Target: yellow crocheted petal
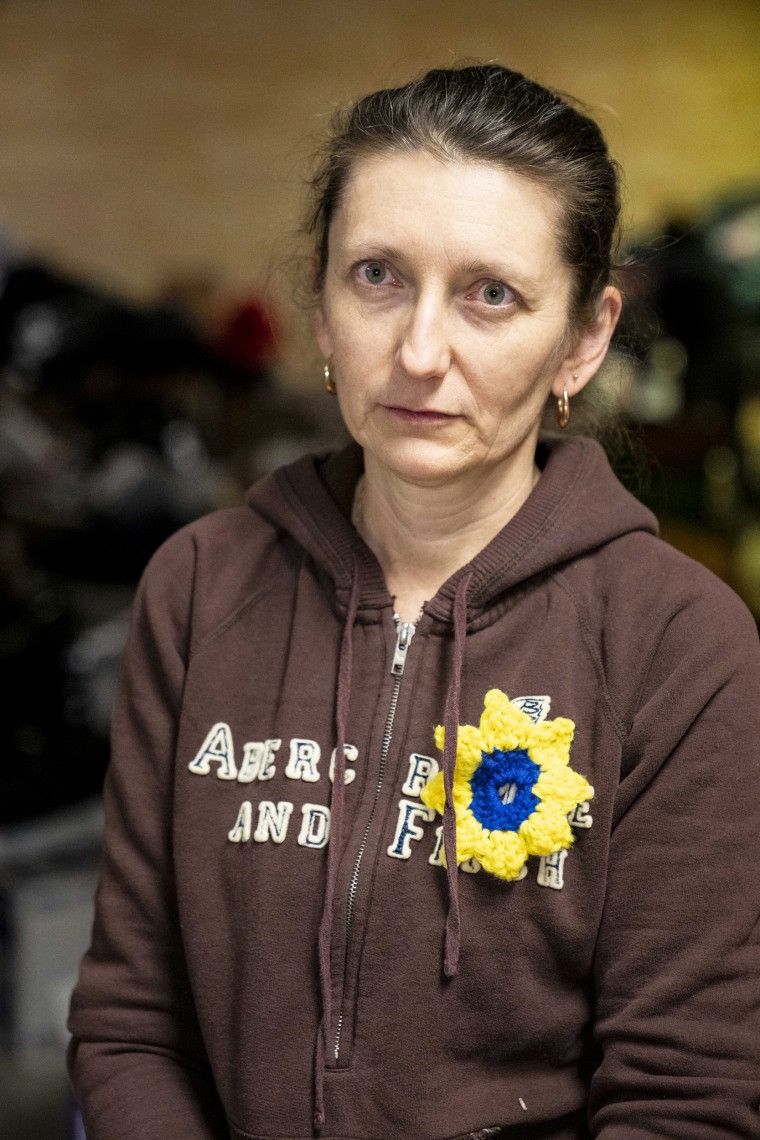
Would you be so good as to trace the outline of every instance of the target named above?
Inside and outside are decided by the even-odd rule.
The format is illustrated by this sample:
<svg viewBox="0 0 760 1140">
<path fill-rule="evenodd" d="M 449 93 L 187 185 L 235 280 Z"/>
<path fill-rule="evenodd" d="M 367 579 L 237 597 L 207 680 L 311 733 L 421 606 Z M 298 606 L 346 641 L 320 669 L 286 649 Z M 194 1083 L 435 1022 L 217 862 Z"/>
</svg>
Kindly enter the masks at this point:
<svg viewBox="0 0 760 1140">
<path fill-rule="evenodd" d="M 457 729 L 457 756 L 456 761 L 457 765 L 464 764 L 472 764 L 476 766 L 480 763 L 483 744 L 480 731 L 472 725 L 460 725 Z M 437 746 L 442 752 L 445 744 L 445 729 L 440 725 L 435 728 L 434 738 Z"/>
<path fill-rule="evenodd" d="M 484 832 L 482 827 L 469 810 L 457 812 L 457 857 L 459 864 L 477 853 L 481 846 Z"/>
<path fill-rule="evenodd" d="M 500 690 L 494 689 L 488 692 L 484 700 L 484 710 L 480 720 L 480 729 L 486 743 L 486 751 L 498 746 L 506 750 L 516 745 L 504 743 L 510 739 L 515 739 L 525 727 L 531 725 L 530 718 L 510 702 L 508 696 Z"/>
<path fill-rule="evenodd" d="M 493 712 L 498 712 L 507 713 L 511 710 L 517 713 L 521 712 L 510 701 L 508 695 L 503 691 L 497 688 L 494 688 L 487 691 L 484 698 L 484 712 L 481 718 Z"/>
<path fill-rule="evenodd" d="M 423 803 L 428 807 L 442 814 L 445 800 L 445 792 L 442 772 L 439 772 L 432 777 L 421 791 L 420 796 Z"/>
<path fill-rule="evenodd" d="M 558 733 L 554 735 L 548 734 L 536 735 L 531 741 L 529 750 L 532 759 L 542 768 L 552 764 L 568 765 L 570 758 L 570 750 L 572 739 L 568 733 Z"/>
<path fill-rule="evenodd" d="M 469 781 L 455 778 L 452 789 L 452 796 L 455 807 L 458 812 L 469 808 L 472 800 L 472 790 Z"/>
<path fill-rule="evenodd" d="M 559 768 L 567 767 L 569 762 L 569 756 L 561 754 L 557 755 L 556 750 L 549 746 L 538 746 L 534 742 L 527 751 L 530 758 L 539 768 L 541 773 L 549 773 Z"/>
<path fill-rule="evenodd" d="M 500 715 L 509 723 L 516 725 L 533 724 L 531 718 L 512 702 L 507 694 L 503 691 L 495 688 L 487 692 L 484 699 L 484 715 Z"/>
<path fill-rule="evenodd" d="M 457 839 L 459 847 L 460 838 L 469 834 L 468 828 L 474 827 L 481 830 L 480 824 L 475 820 L 470 810 L 472 795 L 469 783 L 458 782 L 455 780 L 453 788 L 453 800 L 457 824 Z M 423 803 L 434 810 L 442 816 L 444 811 L 445 799 L 445 789 L 442 772 L 438 772 L 422 790 L 420 797 Z M 470 857 L 470 855 L 464 855 L 459 862 Z"/>
<path fill-rule="evenodd" d="M 483 752 L 489 753 L 497 749 L 509 751 L 522 747 L 520 733 L 513 724 L 500 717 L 495 717 L 481 724 L 480 732 Z"/>
<path fill-rule="evenodd" d="M 488 747 L 484 748 L 484 752 L 491 753 L 496 750 L 507 752 L 524 749 L 525 745 L 522 734 L 513 730 L 502 729 L 492 735 Z"/>
<path fill-rule="evenodd" d="M 551 805 L 566 814 L 574 809 L 578 803 L 588 800 L 593 796 L 593 788 L 583 776 L 568 767 L 557 764 L 544 769 L 533 787 L 534 794 L 544 803 Z"/>
<path fill-rule="evenodd" d="M 484 749 L 482 735 L 478 730 L 474 730 L 469 726 L 464 726 L 458 737 L 457 757 L 456 764 L 457 773 L 463 778 L 469 780 L 482 761 L 482 755 Z"/>
<path fill-rule="evenodd" d="M 520 825 L 519 834 L 526 846 L 528 853 L 532 855 L 549 855 L 573 844 L 574 837 L 566 816 L 561 810 L 553 805 L 543 803 L 539 805 L 529 818 Z"/>
<path fill-rule="evenodd" d="M 457 746 L 459 751 L 463 744 L 472 747 L 476 746 L 480 747 L 481 739 L 479 729 L 473 725 L 457 725 Z M 440 725 L 435 728 L 435 742 L 442 751 L 445 741 L 445 731 L 444 726 Z"/>
<path fill-rule="evenodd" d="M 538 732 L 546 726 L 536 726 L 528 745 L 528 749 L 532 760 L 542 768 L 552 766 L 569 764 L 572 735 L 566 732 Z"/>
<path fill-rule="evenodd" d="M 438 772 L 421 791 L 420 797 L 425 806 L 431 808 L 441 815 L 443 814 L 445 801 L 445 786 L 442 772 Z M 456 812 L 468 809 L 472 799 L 472 790 L 468 781 L 455 778 L 452 788 L 452 797 Z"/>
<path fill-rule="evenodd" d="M 558 717 L 552 720 L 548 720 L 534 726 L 536 741 L 552 738 L 559 746 L 569 746 L 573 739 L 576 727 L 574 722 L 568 718 Z"/>
<path fill-rule="evenodd" d="M 475 830 L 480 827 L 472 816 L 468 821 L 466 814 L 457 809 L 456 852 L 456 858 L 457 864 L 461 864 L 476 855 L 477 842 L 479 837 Z M 445 848 L 442 844 L 440 854 L 443 866 L 447 867 Z"/>
<path fill-rule="evenodd" d="M 476 759 L 466 752 L 463 764 L 457 759 L 452 787 L 452 798 L 456 810 L 468 808 L 472 798 L 472 789 L 470 783 L 470 776 L 482 759 L 480 749 L 478 749 Z M 445 801 L 445 789 L 442 770 L 432 777 L 422 791 L 420 797 L 424 804 L 442 815 Z"/>
<path fill-rule="evenodd" d="M 506 881 L 514 880 L 520 873 L 528 857 L 528 849 L 522 836 L 514 832 L 502 832 L 492 831 L 480 846 L 476 854 L 484 869 L 499 878 Z"/>
<path fill-rule="evenodd" d="M 571 769 L 566 769 L 566 776 L 569 786 L 568 791 L 572 798 L 572 807 L 575 807 L 580 802 L 593 800 L 594 791 L 593 787 L 585 777 Z"/>
</svg>

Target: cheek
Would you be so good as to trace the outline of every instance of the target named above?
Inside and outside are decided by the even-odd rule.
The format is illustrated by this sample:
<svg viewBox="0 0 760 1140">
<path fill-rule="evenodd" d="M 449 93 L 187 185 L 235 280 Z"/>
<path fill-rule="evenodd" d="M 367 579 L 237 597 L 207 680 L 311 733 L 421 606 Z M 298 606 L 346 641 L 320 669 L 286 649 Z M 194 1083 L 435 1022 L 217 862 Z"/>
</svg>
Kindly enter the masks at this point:
<svg viewBox="0 0 760 1140">
<path fill-rule="evenodd" d="M 396 352 L 394 336 L 388 322 L 376 321 L 342 322 L 340 328 L 334 330 L 332 339 L 334 358 L 340 374 L 349 387 L 365 391 L 382 386 L 393 371 Z"/>
<path fill-rule="evenodd" d="M 356 361 L 367 355 L 371 347 L 377 343 L 378 335 L 377 322 L 368 321 L 349 303 L 326 306 L 323 318 L 324 335 L 329 341 L 332 351 L 336 359 L 343 359 L 345 366 L 350 366 Z"/>
<path fill-rule="evenodd" d="M 482 415 L 493 422 L 495 431 L 518 424 L 529 427 L 541 419 L 556 371 L 555 353 L 540 357 L 533 352 L 526 357 L 515 351 L 500 356 L 500 364 L 495 367 L 492 358 L 487 372 L 481 372 L 481 383 L 471 389 L 471 394 Z"/>
</svg>

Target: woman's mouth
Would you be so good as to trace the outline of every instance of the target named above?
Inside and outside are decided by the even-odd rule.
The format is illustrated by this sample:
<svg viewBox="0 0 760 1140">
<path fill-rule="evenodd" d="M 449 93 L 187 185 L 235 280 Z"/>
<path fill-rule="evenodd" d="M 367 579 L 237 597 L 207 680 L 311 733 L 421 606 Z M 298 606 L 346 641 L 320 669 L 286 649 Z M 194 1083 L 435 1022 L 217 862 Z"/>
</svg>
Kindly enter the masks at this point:
<svg viewBox="0 0 760 1140">
<path fill-rule="evenodd" d="M 396 418 L 410 424 L 425 425 L 431 425 L 441 424 L 456 419 L 454 415 L 430 409 L 414 409 L 401 406 L 383 405 L 384 409 Z"/>
</svg>

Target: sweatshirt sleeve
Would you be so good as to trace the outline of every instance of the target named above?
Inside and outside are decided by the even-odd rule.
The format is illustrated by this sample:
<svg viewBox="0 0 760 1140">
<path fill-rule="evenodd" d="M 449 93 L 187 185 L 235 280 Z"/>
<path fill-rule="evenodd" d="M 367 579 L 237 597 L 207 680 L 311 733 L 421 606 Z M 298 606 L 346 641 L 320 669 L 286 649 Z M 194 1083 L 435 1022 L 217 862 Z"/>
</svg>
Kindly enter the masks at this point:
<svg viewBox="0 0 760 1140">
<path fill-rule="evenodd" d="M 596 1032 L 602 1060 L 592 1082 L 590 1102 L 591 1134 L 599 1140 L 650 1140 L 655 1135 L 677 1140 L 760 1140 L 760 649 L 754 623 L 739 601 L 716 582 L 705 595 L 685 601 L 669 622 L 653 659 L 625 749 L 611 840 L 606 901 L 595 961 Z"/>
<path fill-rule="evenodd" d="M 189 532 L 180 532 L 153 558 L 137 594 L 112 732 L 112 757 L 105 787 L 106 828 L 103 860 L 91 946 L 83 961 L 71 1005 L 69 1067 L 76 1094 L 82 1106 L 88 1140 L 167 1140 L 221 1140 L 229 1136 L 202 1042 L 188 980 L 177 913 L 172 858 L 173 763 L 177 723 L 185 675 L 193 569 L 193 541 Z"/>
</svg>

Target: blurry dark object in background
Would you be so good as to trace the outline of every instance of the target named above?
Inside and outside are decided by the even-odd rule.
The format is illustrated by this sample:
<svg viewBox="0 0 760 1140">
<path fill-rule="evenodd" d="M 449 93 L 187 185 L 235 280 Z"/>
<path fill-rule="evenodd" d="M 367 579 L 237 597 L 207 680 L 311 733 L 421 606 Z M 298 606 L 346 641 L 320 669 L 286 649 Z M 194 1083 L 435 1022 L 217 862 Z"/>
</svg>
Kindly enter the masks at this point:
<svg viewBox="0 0 760 1140">
<path fill-rule="evenodd" d="M 708 254 L 706 230 L 674 220 L 669 225 L 663 247 L 652 266 L 654 277 L 654 301 L 660 316 L 663 331 L 682 345 L 686 353 L 686 365 L 683 376 L 683 397 L 686 408 L 708 403 L 723 410 L 729 420 L 735 415 L 741 394 L 742 381 L 737 333 L 738 315 L 721 265 Z"/>
<path fill-rule="evenodd" d="M 72 398 L 81 400 L 88 411 L 87 394 L 98 394 L 97 387 L 83 387 L 89 374 L 104 368 L 122 383 L 210 366 L 210 355 L 181 311 L 169 307 L 137 308 L 38 263 L 19 263 L 8 266 L 0 299 L 0 367 L 9 371 L 26 390 L 70 392 Z"/>
<path fill-rule="evenodd" d="M 760 321 L 760 190 L 755 189 L 723 199 L 709 214 L 706 221 L 706 244 L 711 257 L 722 267 L 732 300 L 740 313 L 756 322 Z"/>
<path fill-rule="evenodd" d="M 103 580 L 134 581 L 158 544 L 180 526 L 219 504 L 211 453 L 220 451 L 215 393 L 229 381 L 230 369 L 201 339 L 186 316 L 167 305 L 143 310 L 85 286 L 39 264 L 11 265 L 0 300 L 0 361 L 12 399 L 22 400 L 27 419 L 37 418 L 37 433 L 52 432 L 60 446 L 73 452 L 67 472 L 69 501 L 58 505 L 57 520 L 45 517 L 43 485 L 55 496 L 60 470 L 46 480 L 44 470 L 3 471 L 4 514 L 23 520 L 36 563 L 58 572 Z M 28 491 L 30 479 L 36 486 L 37 518 Z M 250 388 L 261 377 L 250 371 L 246 377 Z M 207 416 L 197 414 L 199 406 L 209 409 Z M 6 423 L 4 443 L 12 433 Z M 20 433 L 28 437 L 28 423 Z"/>
<path fill-rule="evenodd" d="M 0 772 L 0 827 L 85 799 L 99 789 L 107 756 L 107 736 L 70 707 L 73 695 L 73 675 L 67 660 L 76 637 L 78 615 L 60 585 L 29 565 L 17 531 L 7 524 L 0 524 L 0 730 L 5 747 Z"/>
<path fill-rule="evenodd" d="M 640 319 L 643 310 L 655 314 L 659 328 L 655 330 L 655 339 L 666 337 L 679 343 L 685 353 L 681 382 L 681 406 L 687 410 L 703 407 L 731 424 L 743 399 L 760 391 L 760 189 L 724 199 L 700 220 L 672 219 L 657 242 L 635 248 L 635 318 Z"/>
</svg>

